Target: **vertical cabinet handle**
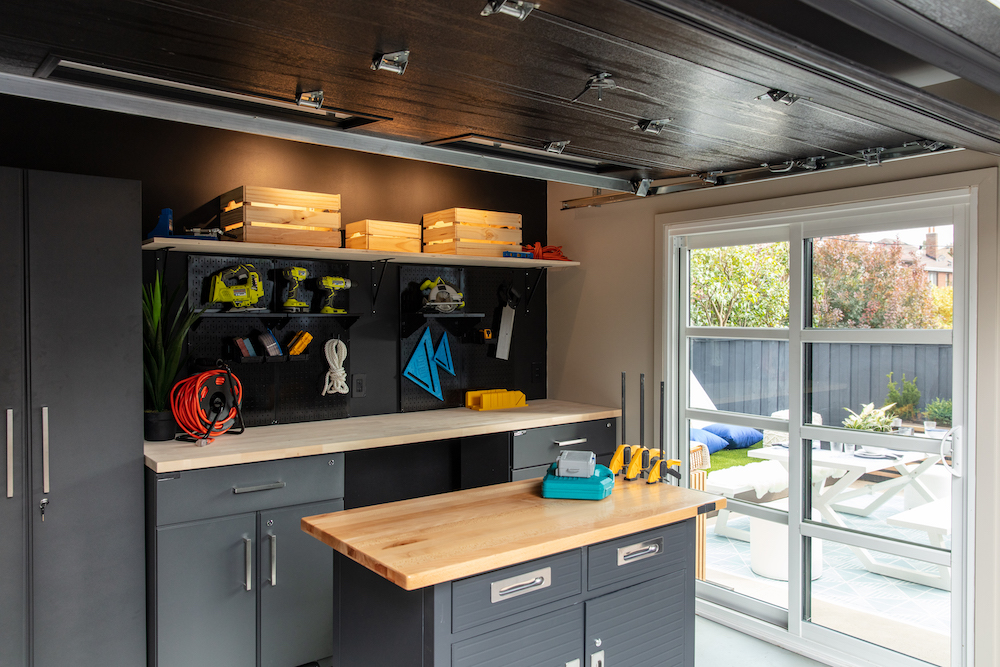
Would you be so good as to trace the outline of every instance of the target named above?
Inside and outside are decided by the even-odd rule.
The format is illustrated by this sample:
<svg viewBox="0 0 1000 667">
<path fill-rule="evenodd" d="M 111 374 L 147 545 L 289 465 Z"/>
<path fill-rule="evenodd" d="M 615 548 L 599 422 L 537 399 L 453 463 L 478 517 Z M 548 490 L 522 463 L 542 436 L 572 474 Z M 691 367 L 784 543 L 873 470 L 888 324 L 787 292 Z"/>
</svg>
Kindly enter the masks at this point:
<svg viewBox="0 0 1000 667">
<path fill-rule="evenodd" d="M 50 494 L 50 466 L 49 443 L 49 408 L 46 406 L 42 408 L 42 453 L 43 493 Z"/>
<path fill-rule="evenodd" d="M 13 420 L 13 409 L 6 409 L 6 498 L 13 498 L 14 492 L 13 448 L 14 446 Z"/>
<path fill-rule="evenodd" d="M 270 583 L 272 587 L 276 586 L 276 576 L 277 570 L 276 559 L 277 555 L 276 544 L 276 534 L 269 534 L 270 544 L 270 562 L 271 568 L 270 579 Z"/>
<path fill-rule="evenodd" d="M 248 592 L 252 590 L 252 540 L 248 538 L 243 538 L 245 549 L 245 588 Z"/>
</svg>

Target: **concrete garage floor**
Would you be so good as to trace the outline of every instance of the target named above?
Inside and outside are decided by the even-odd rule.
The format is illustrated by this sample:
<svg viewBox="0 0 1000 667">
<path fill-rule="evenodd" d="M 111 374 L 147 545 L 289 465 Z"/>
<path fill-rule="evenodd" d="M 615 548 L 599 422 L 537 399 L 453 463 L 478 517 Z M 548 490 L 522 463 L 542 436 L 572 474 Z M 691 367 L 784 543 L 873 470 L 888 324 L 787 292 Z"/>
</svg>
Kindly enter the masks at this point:
<svg viewBox="0 0 1000 667">
<path fill-rule="evenodd" d="M 824 667 L 821 663 L 763 641 L 701 617 L 696 617 L 695 667 Z"/>
</svg>

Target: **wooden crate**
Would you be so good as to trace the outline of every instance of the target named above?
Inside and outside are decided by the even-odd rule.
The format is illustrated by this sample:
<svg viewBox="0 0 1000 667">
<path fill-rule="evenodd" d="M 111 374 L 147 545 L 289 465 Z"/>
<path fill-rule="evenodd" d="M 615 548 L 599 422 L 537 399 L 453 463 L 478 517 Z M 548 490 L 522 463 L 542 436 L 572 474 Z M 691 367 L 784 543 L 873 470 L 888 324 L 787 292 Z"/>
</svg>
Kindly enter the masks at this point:
<svg viewBox="0 0 1000 667">
<path fill-rule="evenodd" d="M 365 220 L 349 223 L 345 227 L 345 247 L 350 248 L 397 252 L 421 252 L 421 225 L 413 223 L 405 223 L 371 220 Z"/>
<path fill-rule="evenodd" d="M 454 208 L 423 215 L 423 249 L 425 253 L 455 254 L 485 256 L 501 256 L 504 250 L 521 250 L 522 236 L 522 219 L 520 214 L 507 213 L 458 208 Z"/>
<path fill-rule="evenodd" d="M 228 239 L 248 242 L 330 247 L 341 247 L 341 195 L 252 186 L 241 186 L 224 194 L 219 198 L 220 210 L 220 224 L 227 234 Z"/>
</svg>

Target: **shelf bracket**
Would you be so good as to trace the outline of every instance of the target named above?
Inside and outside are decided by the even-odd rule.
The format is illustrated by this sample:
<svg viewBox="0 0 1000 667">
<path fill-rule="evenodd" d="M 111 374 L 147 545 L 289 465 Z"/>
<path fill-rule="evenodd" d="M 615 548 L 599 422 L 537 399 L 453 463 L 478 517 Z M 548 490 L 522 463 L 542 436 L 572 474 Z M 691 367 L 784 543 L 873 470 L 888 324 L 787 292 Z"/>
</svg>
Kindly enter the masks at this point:
<svg viewBox="0 0 1000 667">
<path fill-rule="evenodd" d="M 376 314 L 376 305 L 377 299 L 387 266 L 391 258 L 386 258 L 381 260 L 377 260 L 371 263 L 372 285 L 372 301 L 371 314 Z M 377 263 L 382 263 L 382 268 L 377 281 L 374 278 L 375 269 Z"/>
<path fill-rule="evenodd" d="M 530 305 L 534 294 L 537 288 L 541 278 L 545 273 L 547 267 L 539 267 L 537 275 L 532 286 L 527 288 L 527 300 L 525 304 L 525 314 L 530 313 Z M 527 284 L 527 278 L 530 274 L 526 271 L 525 275 Z"/>
</svg>

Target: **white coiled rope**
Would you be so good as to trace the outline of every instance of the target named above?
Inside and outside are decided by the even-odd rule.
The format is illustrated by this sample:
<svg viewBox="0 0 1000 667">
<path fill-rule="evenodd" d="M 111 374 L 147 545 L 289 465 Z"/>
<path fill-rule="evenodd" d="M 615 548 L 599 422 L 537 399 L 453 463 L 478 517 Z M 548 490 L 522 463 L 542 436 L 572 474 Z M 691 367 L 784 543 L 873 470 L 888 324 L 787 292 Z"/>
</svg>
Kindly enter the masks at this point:
<svg viewBox="0 0 1000 667">
<path fill-rule="evenodd" d="M 329 367 L 325 380 L 325 384 L 322 395 L 326 395 L 334 393 L 346 394 L 351 391 L 347 383 L 347 376 L 344 365 L 347 355 L 347 345 L 338 338 L 328 340 L 323 348 Z"/>
</svg>

